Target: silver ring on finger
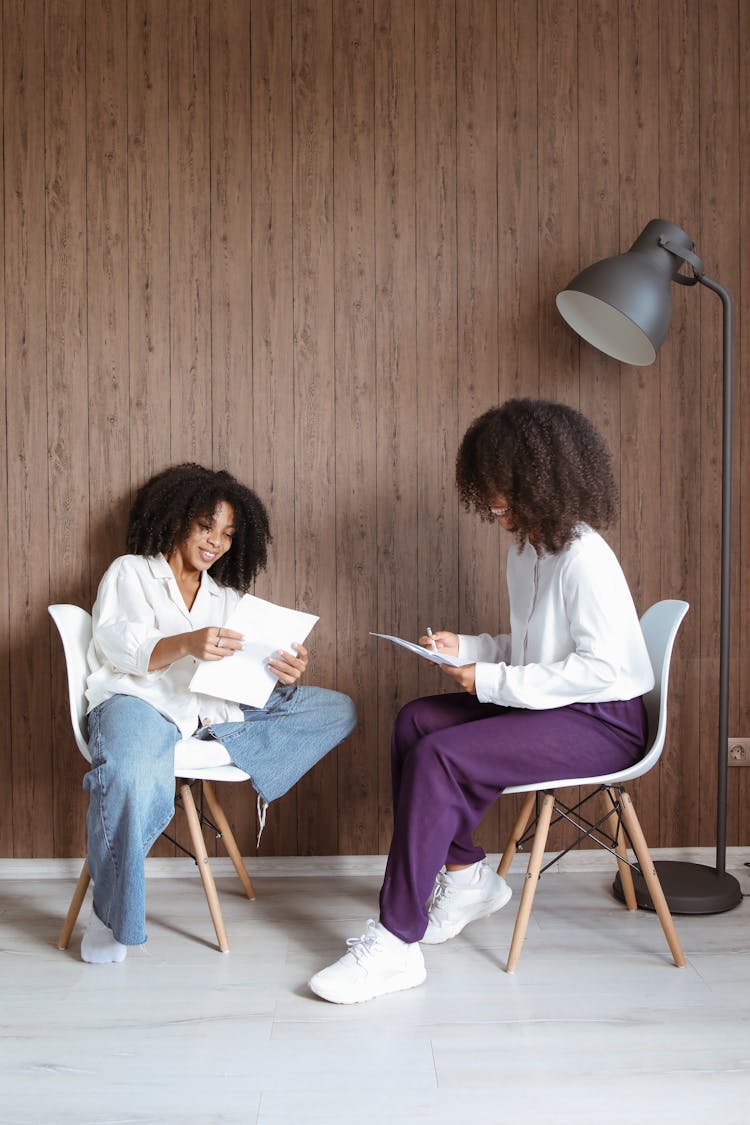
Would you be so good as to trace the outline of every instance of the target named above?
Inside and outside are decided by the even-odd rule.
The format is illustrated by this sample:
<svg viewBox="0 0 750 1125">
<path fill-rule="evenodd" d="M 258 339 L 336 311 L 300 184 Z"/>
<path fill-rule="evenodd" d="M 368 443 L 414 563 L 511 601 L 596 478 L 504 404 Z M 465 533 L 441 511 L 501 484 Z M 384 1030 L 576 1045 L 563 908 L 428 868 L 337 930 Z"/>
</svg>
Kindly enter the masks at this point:
<svg viewBox="0 0 750 1125">
<path fill-rule="evenodd" d="M 222 639 L 220 636 L 217 640 L 216 645 L 217 649 L 222 647 Z"/>
</svg>

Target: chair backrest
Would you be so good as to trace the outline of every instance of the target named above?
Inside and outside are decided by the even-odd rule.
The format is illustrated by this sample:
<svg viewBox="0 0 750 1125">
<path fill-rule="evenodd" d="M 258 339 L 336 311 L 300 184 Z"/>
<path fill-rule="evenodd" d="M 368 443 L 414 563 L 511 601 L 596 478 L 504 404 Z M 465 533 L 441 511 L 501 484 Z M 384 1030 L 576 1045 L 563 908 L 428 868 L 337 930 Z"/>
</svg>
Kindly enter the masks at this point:
<svg viewBox="0 0 750 1125">
<path fill-rule="evenodd" d="M 651 691 L 644 696 L 648 719 L 648 733 L 647 750 L 643 757 L 633 765 L 617 773 L 590 777 L 575 777 L 561 780 L 538 782 L 507 787 L 503 793 L 518 793 L 603 783 L 614 784 L 634 779 L 646 773 L 656 764 L 663 750 L 667 726 L 667 706 L 670 660 L 677 631 L 689 607 L 687 602 L 679 600 L 665 600 L 652 605 L 643 615 L 640 624 L 653 670 L 655 682 Z"/>
<path fill-rule="evenodd" d="M 79 606 L 68 604 L 55 604 L 47 608 L 57 627 L 62 641 L 66 664 L 71 724 L 78 748 L 87 761 L 91 762 L 86 733 L 86 720 L 87 702 L 85 693 L 88 674 L 87 653 L 92 634 L 92 623 L 90 614 Z"/>
<path fill-rule="evenodd" d="M 666 737 L 667 717 L 668 684 L 671 656 L 677 632 L 689 606 L 687 602 L 675 599 L 668 599 L 656 603 L 647 609 L 639 621 L 654 672 L 655 683 L 651 691 L 643 697 L 648 716 L 649 732 L 647 753 L 638 765 L 639 774 L 651 769 L 661 754 Z"/>
</svg>

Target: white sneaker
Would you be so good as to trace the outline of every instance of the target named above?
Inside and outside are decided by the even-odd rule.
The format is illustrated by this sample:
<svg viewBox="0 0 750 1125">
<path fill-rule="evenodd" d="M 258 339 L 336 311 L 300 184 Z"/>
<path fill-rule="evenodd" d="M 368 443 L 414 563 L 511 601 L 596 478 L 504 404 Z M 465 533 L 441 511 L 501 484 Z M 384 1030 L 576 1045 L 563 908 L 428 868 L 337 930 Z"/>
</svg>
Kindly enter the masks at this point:
<svg viewBox="0 0 750 1125">
<path fill-rule="evenodd" d="M 418 943 L 408 944 L 391 934 L 379 923 L 369 920 L 367 932 L 358 939 L 347 939 L 348 952 L 340 959 L 311 978 L 309 986 L 318 996 L 333 1003 L 350 1004 L 366 1001 L 383 995 L 419 986 L 427 978 L 423 956 Z"/>
<path fill-rule="evenodd" d="M 439 944 L 457 936 L 470 922 L 489 916 L 507 903 L 512 895 L 511 889 L 502 877 L 496 874 L 486 862 L 480 862 L 474 880 L 467 886 L 461 886 L 451 880 L 449 873 L 442 871 L 438 874 L 434 890 L 428 905 L 428 927 L 421 941 L 427 944 Z"/>
</svg>

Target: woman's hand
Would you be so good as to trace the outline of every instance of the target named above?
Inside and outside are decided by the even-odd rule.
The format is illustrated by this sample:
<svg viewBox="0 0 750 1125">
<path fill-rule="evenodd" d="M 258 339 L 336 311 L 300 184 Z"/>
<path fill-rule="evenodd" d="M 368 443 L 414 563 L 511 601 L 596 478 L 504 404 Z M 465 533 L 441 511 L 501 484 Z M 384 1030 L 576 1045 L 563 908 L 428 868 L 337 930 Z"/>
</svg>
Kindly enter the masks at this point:
<svg viewBox="0 0 750 1125">
<path fill-rule="evenodd" d="M 155 671 L 167 667 L 176 661 L 189 655 L 200 661 L 216 661 L 232 655 L 243 648 L 244 638 L 242 634 L 224 627 L 211 626 L 198 630 L 163 638 L 154 646 L 149 664 L 149 671 Z"/>
<path fill-rule="evenodd" d="M 198 659 L 204 661 L 216 661 L 232 655 L 243 648 L 244 640 L 243 634 L 223 627 L 212 627 L 201 629 L 186 635 L 190 640 L 189 653 Z"/>
<path fill-rule="evenodd" d="M 454 656 L 458 655 L 459 640 L 457 634 L 443 630 L 436 631 L 431 636 L 425 635 L 419 638 L 419 644 L 432 652 L 433 641 L 438 652 Z"/>
<path fill-rule="evenodd" d="M 268 659 L 267 665 L 272 674 L 276 676 L 281 683 L 287 686 L 291 685 L 299 681 L 307 668 L 308 660 L 308 652 L 302 644 L 294 644 L 295 655 L 282 650 Z"/>
<path fill-rule="evenodd" d="M 447 665 L 443 665 L 441 670 L 458 684 L 459 686 L 472 695 L 476 695 L 476 664 L 468 664 L 460 667 L 454 667 Z"/>
</svg>

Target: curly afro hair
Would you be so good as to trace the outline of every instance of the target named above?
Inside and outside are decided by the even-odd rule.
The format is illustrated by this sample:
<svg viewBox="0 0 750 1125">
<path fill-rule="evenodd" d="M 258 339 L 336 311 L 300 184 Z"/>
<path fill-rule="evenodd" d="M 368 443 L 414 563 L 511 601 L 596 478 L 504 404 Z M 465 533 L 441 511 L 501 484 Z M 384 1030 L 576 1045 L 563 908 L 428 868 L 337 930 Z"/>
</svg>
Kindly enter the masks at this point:
<svg viewBox="0 0 750 1125">
<path fill-rule="evenodd" d="M 528 541 L 549 553 L 559 552 L 578 535 L 581 522 L 601 531 L 617 518 L 618 494 L 610 453 L 601 435 L 582 413 L 563 404 L 542 400 L 512 399 L 476 418 L 464 435 L 457 455 L 456 476 L 459 495 L 466 508 L 476 510 L 484 520 L 492 520 L 488 504 L 499 494 L 508 500 L 513 531 L 520 545 Z"/>
<path fill-rule="evenodd" d="M 220 557 L 210 569 L 211 576 L 218 584 L 247 592 L 254 578 L 267 565 L 267 552 L 271 537 L 266 509 L 257 495 L 225 471 L 212 471 L 192 462 L 171 467 L 154 476 L 141 487 L 130 510 L 127 534 L 127 549 L 129 553 L 147 556 L 169 555 L 176 544 L 185 540 L 194 521 L 201 517 L 211 519 L 222 500 L 233 507 L 235 519 L 235 532 L 230 550 Z"/>
</svg>

